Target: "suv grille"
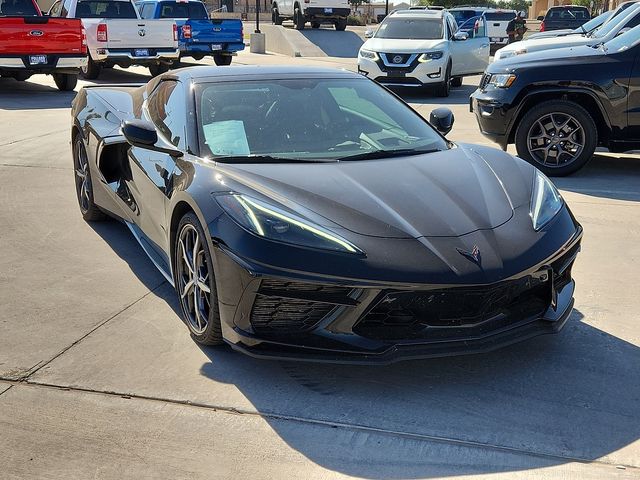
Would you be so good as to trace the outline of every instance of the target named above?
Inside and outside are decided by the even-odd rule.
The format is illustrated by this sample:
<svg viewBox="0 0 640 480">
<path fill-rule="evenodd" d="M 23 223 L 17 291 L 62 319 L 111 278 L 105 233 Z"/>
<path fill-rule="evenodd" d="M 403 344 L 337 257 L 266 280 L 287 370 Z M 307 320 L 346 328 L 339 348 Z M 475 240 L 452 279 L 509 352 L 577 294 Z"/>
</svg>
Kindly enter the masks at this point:
<svg viewBox="0 0 640 480">
<path fill-rule="evenodd" d="M 486 87 L 489 83 L 491 76 L 490 74 L 483 74 L 479 87 L 482 90 L 486 88 Z"/>
</svg>

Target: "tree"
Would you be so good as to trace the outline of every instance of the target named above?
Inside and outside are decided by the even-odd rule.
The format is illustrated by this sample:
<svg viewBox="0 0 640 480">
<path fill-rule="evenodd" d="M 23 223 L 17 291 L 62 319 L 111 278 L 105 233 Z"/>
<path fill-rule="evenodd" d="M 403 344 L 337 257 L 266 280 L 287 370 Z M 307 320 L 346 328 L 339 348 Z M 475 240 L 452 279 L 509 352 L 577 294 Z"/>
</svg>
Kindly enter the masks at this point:
<svg viewBox="0 0 640 480">
<path fill-rule="evenodd" d="M 349 3 L 354 11 L 357 11 L 359 6 L 365 3 L 367 4 L 370 3 L 370 0 L 348 0 Z"/>
</svg>

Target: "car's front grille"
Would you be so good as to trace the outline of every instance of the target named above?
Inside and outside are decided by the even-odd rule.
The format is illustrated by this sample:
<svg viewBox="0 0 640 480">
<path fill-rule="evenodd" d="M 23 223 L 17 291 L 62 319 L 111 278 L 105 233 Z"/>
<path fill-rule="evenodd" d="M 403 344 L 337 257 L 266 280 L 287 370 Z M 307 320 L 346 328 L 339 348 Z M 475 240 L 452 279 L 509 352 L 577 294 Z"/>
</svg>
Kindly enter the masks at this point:
<svg viewBox="0 0 640 480">
<path fill-rule="evenodd" d="M 527 276 L 520 279 L 503 282 L 495 285 L 475 287 L 455 287 L 451 288 L 409 292 L 397 291 L 386 292 L 369 312 L 356 324 L 354 331 L 358 334 L 369 338 L 381 340 L 452 340 L 468 338 L 510 326 L 521 321 L 541 315 L 550 303 L 551 293 L 548 280 L 542 280 L 541 277 Z"/>
<path fill-rule="evenodd" d="M 353 289 L 348 287 L 271 279 L 266 279 L 262 281 L 254 303 L 250 320 L 253 329 L 256 334 L 268 337 L 298 334 L 312 329 L 324 318 L 335 309 L 352 301 L 349 296 Z"/>
<path fill-rule="evenodd" d="M 481 90 L 486 88 L 486 87 L 489 83 L 491 76 L 490 74 L 483 74 L 482 78 L 481 79 L 479 87 Z"/>
</svg>

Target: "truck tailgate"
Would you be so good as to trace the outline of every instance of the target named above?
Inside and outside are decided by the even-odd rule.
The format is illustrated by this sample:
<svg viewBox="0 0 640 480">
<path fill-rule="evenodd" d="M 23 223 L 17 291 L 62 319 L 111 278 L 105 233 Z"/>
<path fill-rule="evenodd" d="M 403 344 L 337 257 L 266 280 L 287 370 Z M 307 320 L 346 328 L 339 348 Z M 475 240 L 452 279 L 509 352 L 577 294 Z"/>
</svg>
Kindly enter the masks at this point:
<svg viewBox="0 0 640 480">
<path fill-rule="evenodd" d="M 231 20 L 213 19 L 209 20 L 201 19 L 189 19 L 184 23 L 191 26 L 192 37 L 190 40 L 183 38 L 182 30 L 180 30 L 181 40 L 197 44 L 202 43 L 214 43 L 218 44 L 229 43 L 243 43 L 242 26 L 241 20 Z"/>
<path fill-rule="evenodd" d="M 24 17 L 0 17 L 0 55 L 5 54 L 84 54 L 82 25 L 79 19 L 56 18 L 32 16 Z"/>
<path fill-rule="evenodd" d="M 151 48 L 156 47 L 173 48 L 177 48 L 177 43 L 174 39 L 173 26 L 175 21 L 168 19 L 101 19 L 98 23 L 107 23 L 108 39 L 105 46 L 108 48 Z M 90 30 L 92 34 L 95 34 L 96 29 L 95 27 Z"/>
</svg>

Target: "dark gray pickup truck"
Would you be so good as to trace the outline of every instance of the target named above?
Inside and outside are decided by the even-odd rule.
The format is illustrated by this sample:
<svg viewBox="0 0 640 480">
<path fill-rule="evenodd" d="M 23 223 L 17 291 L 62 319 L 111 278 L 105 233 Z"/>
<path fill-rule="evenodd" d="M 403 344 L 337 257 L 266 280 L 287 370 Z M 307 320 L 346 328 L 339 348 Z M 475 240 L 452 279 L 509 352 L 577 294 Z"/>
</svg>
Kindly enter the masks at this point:
<svg viewBox="0 0 640 480">
<path fill-rule="evenodd" d="M 588 21 L 589 21 L 591 17 L 588 9 L 584 6 L 567 5 L 563 6 L 550 7 L 543 18 L 538 17 L 542 22 L 540 28 L 540 32 L 564 29 L 574 29 L 578 28 Z"/>
</svg>

